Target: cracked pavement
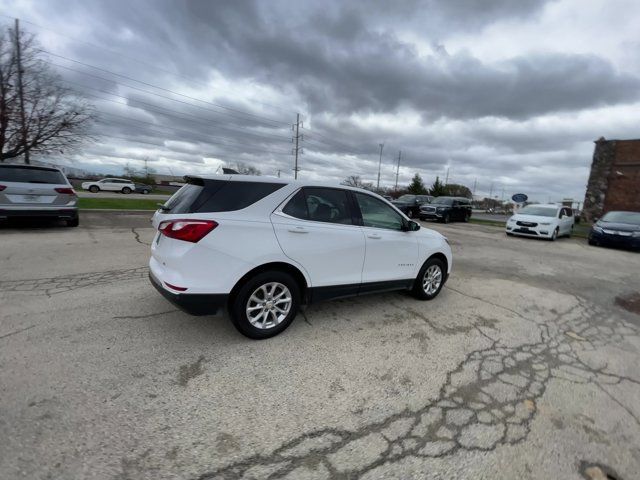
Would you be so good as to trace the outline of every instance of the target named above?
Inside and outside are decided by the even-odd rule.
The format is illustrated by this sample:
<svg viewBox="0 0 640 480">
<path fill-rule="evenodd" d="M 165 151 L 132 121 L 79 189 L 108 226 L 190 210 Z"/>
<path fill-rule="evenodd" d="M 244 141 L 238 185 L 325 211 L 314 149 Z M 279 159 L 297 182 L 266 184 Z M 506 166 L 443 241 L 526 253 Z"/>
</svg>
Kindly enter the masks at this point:
<svg viewBox="0 0 640 480">
<path fill-rule="evenodd" d="M 237 334 L 225 316 L 192 317 L 176 310 L 148 284 L 145 265 L 153 233 L 145 216 L 91 215 L 76 229 L 2 229 L 0 289 L 0 439 L 0 472 L 8 478 L 203 479 L 356 479 L 599 478 L 634 479 L 640 469 L 640 317 L 615 298 L 633 298 L 640 290 L 640 254 L 590 247 L 582 240 L 563 240 L 553 243 L 508 238 L 495 229 L 472 225 L 430 225 L 448 235 L 454 248 L 454 273 L 441 294 L 434 302 L 419 302 L 399 292 L 322 303 L 308 307 L 282 336 L 257 343 Z"/>
</svg>

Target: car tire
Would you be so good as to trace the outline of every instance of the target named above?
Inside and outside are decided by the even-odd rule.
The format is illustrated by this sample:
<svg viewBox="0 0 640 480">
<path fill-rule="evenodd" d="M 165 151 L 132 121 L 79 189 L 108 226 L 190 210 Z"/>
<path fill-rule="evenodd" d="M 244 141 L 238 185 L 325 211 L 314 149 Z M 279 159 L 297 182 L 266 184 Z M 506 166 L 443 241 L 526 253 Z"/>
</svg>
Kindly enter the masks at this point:
<svg viewBox="0 0 640 480">
<path fill-rule="evenodd" d="M 463 220 L 466 223 L 468 223 L 470 219 L 471 215 L 472 214 L 466 213 Z"/>
<path fill-rule="evenodd" d="M 275 271 L 266 271 L 251 278 L 242 285 L 232 299 L 230 306 L 230 314 L 232 322 L 237 330 L 242 334 L 251 339 L 266 339 L 279 334 L 287 328 L 293 321 L 298 311 L 300 299 L 300 287 L 294 278 L 285 272 Z M 285 311 L 279 312 L 273 309 L 279 304 L 262 305 L 258 300 L 264 300 L 264 304 L 269 303 L 270 294 L 276 297 L 283 294 L 280 306 Z M 250 318 L 251 310 L 258 313 Z"/>
<path fill-rule="evenodd" d="M 450 214 L 448 213 L 443 216 L 442 223 L 447 224 L 450 222 Z"/>
<path fill-rule="evenodd" d="M 89 191 L 92 193 L 98 193 L 100 190 L 99 186 L 93 185 L 89 187 Z"/>
<path fill-rule="evenodd" d="M 71 219 L 67 220 L 66 221 L 66 225 L 69 227 L 78 227 L 79 225 L 79 216 L 77 216 Z"/>
<path fill-rule="evenodd" d="M 554 241 L 558 238 L 559 231 L 559 227 L 556 227 L 556 228 L 553 233 L 549 240 L 553 242 Z"/>
<path fill-rule="evenodd" d="M 140 193 L 145 194 L 149 194 L 150 192 L 150 190 L 145 189 Z"/>
<path fill-rule="evenodd" d="M 425 262 L 419 272 L 414 282 L 412 290 L 412 295 L 419 300 L 431 300 L 437 296 L 444 285 L 446 277 L 446 267 L 444 262 L 437 258 L 432 257 Z M 434 282 L 438 279 L 437 286 Z"/>
<path fill-rule="evenodd" d="M 590 239 L 589 238 L 588 243 L 589 245 L 593 246 L 597 246 L 600 244 L 597 241 Z"/>
<path fill-rule="evenodd" d="M 411 219 L 415 218 L 414 217 L 414 214 L 412 210 L 410 209 L 408 210 L 407 211 L 407 217 Z"/>
<path fill-rule="evenodd" d="M 127 187 L 123 187 L 125 188 L 122 188 L 121 192 L 124 194 L 130 194 L 132 192 L 131 188 Z"/>
<path fill-rule="evenodd" d="M 506 232 L 506 235 L 509 236 L 514 236 L 514 234 L 509 232 Z"/>
</svg>

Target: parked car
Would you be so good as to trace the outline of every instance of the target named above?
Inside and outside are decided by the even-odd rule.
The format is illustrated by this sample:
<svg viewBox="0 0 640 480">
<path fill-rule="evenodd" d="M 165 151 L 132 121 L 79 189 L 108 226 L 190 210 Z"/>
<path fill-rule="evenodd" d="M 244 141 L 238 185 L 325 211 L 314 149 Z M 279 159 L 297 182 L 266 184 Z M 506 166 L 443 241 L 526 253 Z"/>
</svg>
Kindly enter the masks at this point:
<svg viewBox="0 0 640 480">
<path fill-rule="evenodd" d="M 429 205 L 423 205 L 420 209 L 419 218 L 422 220 L 437 220 L 446 223 L 453 221 L 461 221 L 468 222 L 471 217 L 472 211 L 471 200 L 461 197 L 447 197 L 441 196 L 433 199 Z"/>
<path fill-rule="evenodd" d="M 148 194 L 150 194 L 153 188 L 152 186 L 144 184 L 134 183 L 135 187 L 134 191 L 137 193 Z"/>
<path fill-rule="evenodd" d="M 41 217 L 61 219 L 65 221 L 68 226 L 75 227 L 79 226 L 79 218 L 77 204 L 77 196 L 72 186 L 62 171 L 56 168 L 28 165 L 0 164 L 0 219 L 5 219 L 19 217 Z"/>
<path fill-rule="evenodd" d="M 105 191 L 120 192 L 124 194 L 129 194 L 135 190 L 136 188 L 135 184 L 131 180 L 115 178 L 106 178 L 101 180 L 92 182 L 83 182 L 81 185 L 84 190 L 87 190 L 93 193 L 97 193 L 100 191 Z"/>
<path fill-rule="evenodd" d="M 433 197 L 428 195 L 416 195 L 406 194 L 401 196 L 397 199 L 392 201 L 393 205 L 397 207 L 401 211 L 410 218 L 418 217 L 420 208 L 421 205 L 426 204 L 432 201 Z"/>
<path fill-rule="evenodd" d="M 183 310 L 193 314 L 211 314 L 226 306 L 236 328 L 248 337 L 257 339 L 271 337 L 285 330 L 294 319 L 300 304 L 383 291 L 407 290 L 420 300 L 430 300 L 437 296 L 451 271 L 452 255 L 445 237 L 410 220 L 378 195 L 354 187 L 313 184 L 283 179 L 232 175 L 234 176 L 186 177 L 187 184 L 177 192 L 154 214 L 152 222 L 158 231 L 151 245 L 150 280 L 160 293 Z"/>
<path fill-rule="evenodd" d="M 572 208 L 546 204 L 532 204 L 524 207 L 507 220 L 506 231 L 507 235 L 516 235 L 543 238 L 553 241 L 560 236 L 565 236 L 570 237 L 573 231 L 574 223 L 573 213 Z"/>
<path fill-rule="evenodd" d="M 627 248 L 640 249 L 640 212 L 620 211 L 611 211 L 607 213 L 593 225 L 589 233 L 588 242 L 591 245 L 614 246 Z"/>
</svg>

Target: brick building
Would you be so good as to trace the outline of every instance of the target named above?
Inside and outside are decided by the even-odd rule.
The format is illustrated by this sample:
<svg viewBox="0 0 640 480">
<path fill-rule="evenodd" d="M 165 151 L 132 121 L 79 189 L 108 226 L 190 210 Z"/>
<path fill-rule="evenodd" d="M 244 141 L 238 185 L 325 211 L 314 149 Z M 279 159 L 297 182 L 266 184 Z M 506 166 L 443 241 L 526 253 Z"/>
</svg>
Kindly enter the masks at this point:
<svg viewBox="0 0 640 480">
<path fill-rule="evenodd" d="M 596 141 L 590 175 L 586 192 L 582 216 L 587 221 L 592 221 L 600 217 L 605 213 L 612 210 L 621 210 L 640 211 L 640 139 L 632 140 L 606 140 L 602 137 Z"/>
</svg>

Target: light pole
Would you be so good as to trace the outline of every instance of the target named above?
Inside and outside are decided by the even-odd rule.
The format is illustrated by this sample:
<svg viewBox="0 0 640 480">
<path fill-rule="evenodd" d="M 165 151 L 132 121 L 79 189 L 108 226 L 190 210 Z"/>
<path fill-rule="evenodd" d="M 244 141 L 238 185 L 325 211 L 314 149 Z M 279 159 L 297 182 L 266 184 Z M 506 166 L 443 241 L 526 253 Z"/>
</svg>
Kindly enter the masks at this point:
<svg viewBox="0 0 640 480">
<path fill-rule="evenodd" d="M 379 145 L 380 149 L 379 163 L 379 167 L 377 179 L 377 191 L 379 191 L 380 187 L 381 164 L 383 148 L 384 147 L 384 143 L 380 143 Z"/>
</svg>

